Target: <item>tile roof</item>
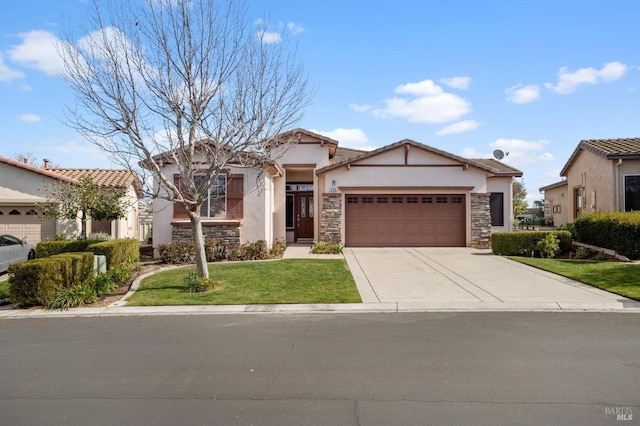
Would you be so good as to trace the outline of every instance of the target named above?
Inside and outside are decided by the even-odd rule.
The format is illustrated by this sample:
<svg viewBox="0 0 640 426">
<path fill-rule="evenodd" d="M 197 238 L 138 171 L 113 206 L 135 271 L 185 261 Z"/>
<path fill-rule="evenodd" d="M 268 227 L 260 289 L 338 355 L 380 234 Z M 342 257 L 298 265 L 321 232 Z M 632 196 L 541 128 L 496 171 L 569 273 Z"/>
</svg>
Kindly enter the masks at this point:
<svg viewBox="0 0 640 426">
<path fill-rule="evenodd" d="M 486 167 L 495 170 L 495 173 L 499 175 L 508 175 L 516 177 L 520 177 L 524 174 L 520 170 L 510 166 L 495 159 L 491 158 L 484 158 L 480 159 L 473 159 L 471 160 Z"/>
<path fill-rule="evenodd" d="M 93 181 L 98 185 L 111 187 L 126 188 L 132 185 L 136 185 L 137 177 L 135 173 L 129 170 L 121 169 L 79 169 L 53 168 L 51 170 L 63 176 L 77 180 L 84 176 L 88 175 L 92 177 Z"/>
<path fill-rule="evenodd" d="M 640 138 L 619 138 L 617 139 L 596 139 L 582 140 L 578 145 L 563 168 L 560 173 L 561 176 L 566 176 L 568 170 L 582 150 L 584 150 L 609 160 L 628 159 L 640 159 Z"/>
<path fill-rule="evenodd" d="M 330 161 L 330 165 L 347 159 L 354 158 L 363 154 L 367 153 L 368 151 L 354 149 L 348 148 L 337 147 L 334 157 Z"/>
<path fill-rule="evenodd" d="M 133 185 L 138 193 L 141 189 L 139 180 L 135 172 L 124 169 L 80 169 L 58 168 L 45 168 L 0 156 L 0 162 L 58 180 L 70 183 L 78 183 L 80 178 L 88 174 L 93 178 L 94 182 L 100 185 L 112 187 L 125 188 Z"/>
</svg>

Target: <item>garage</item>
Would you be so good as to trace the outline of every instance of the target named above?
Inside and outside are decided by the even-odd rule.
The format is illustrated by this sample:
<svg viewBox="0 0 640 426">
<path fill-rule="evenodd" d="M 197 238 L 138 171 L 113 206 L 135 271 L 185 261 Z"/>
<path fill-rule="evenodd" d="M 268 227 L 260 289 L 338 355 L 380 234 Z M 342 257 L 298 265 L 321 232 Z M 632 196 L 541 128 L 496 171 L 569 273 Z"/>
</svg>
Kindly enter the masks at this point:
<svg viewBox="0 0 640 426">
<path fill-rule="evenodd" d="M 347 194 L 345 198 L 345 246 L 358 247 L 399 247 L 403 246 L 422 247 L 466 247 L 466 218 L 465 195 L 459 194 Z"/>
<path fill-rule="evenodd" d="M 0 233 L 4 233 L 13 235 L 19 238 L 26 238 L 28 243 L 35 244 L 41 241 L 49 240 L 53 240 L 55 236 L 55 220 L 41 217 L 33 207 L 15 206 L 2 206 L 0 209 Z"/>
</svg>

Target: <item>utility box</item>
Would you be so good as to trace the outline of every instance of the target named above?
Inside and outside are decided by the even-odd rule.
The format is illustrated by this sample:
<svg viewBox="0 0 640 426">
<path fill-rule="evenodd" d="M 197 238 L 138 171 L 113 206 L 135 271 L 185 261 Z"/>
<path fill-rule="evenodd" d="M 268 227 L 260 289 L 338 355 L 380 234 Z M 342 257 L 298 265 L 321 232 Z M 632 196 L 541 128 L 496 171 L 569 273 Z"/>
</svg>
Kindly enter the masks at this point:
<svg viewBox="0 0 640 426">
<path fill-rule="evenodd" d="M 107 265 L 106 256 L 104 255 L 94 255 L 94 275 L 97 275 L 101 273 L 106 273 L 107 269 Z"/>
</svg>

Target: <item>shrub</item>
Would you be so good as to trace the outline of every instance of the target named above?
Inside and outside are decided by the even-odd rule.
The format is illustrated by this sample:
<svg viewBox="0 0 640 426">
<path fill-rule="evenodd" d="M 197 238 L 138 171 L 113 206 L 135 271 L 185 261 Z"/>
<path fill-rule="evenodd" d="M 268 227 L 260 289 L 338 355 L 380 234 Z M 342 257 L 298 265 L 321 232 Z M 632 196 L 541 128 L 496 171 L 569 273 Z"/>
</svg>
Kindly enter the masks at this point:
<svg viewBox="0 0 640 426">
<path fill-rule="evenodd" d="M 275 239 L 272 246 L 270 250 L 270 257 L 273 258 L 281 258 L 286 250 L 287 246 L 286 242 L 284 240 L 280 240 L 276 237 Z"/>
<path fill-rule="evenodd" d="M 52 259 L 56 259 L 62 262 L 65 283 L 65 287 L 69 287 L 76 284 L 85 282 L 93 277 L 94 267 L 94 255 L 90 252 L 82 252 L 80 253 L 62 253 L 51 257 Z"/>
<path fill-rule="evenodd" d="M 611 212 L 605 213 L 601 212 L 582 215 L 576 219 L 574 223 L 575 231 L 575 239 L 580 242 L 604 248 L 613 249 L 618 253 L 632 259 L 640 259 L 640 211 L 633 212 Z"/>
<path fill-rule="evenodd" d="M 204 278 L 198 276 L 197 272 L 192 271 L 185 275 L 183 280 L 185 287 L 183 292 L 190 293 L 196 293 L 205 292 L 210 290 L 214 288 L 214 284 L 211 280 Z"/>
<path fill-rule="evenodd" d="M 319 241 L 320 242 L 316 242 L 312 245 L 311 252 L 315 254 L 341 254 L 343 249 L 343 245 L 339 243 Z"/>
<path fill-rule="evenodd" d="M 241 245 L 232 246 L 228 251 L 228 260 L 236 261 L 249 260 L 261 260 L 270 258 L 270 253 L 265 240 L 259 240 L 253 243 L 246 242 Z"/>
<path fill-rule="evenodd" d="M 94 303 L 97 299 L 96 292 L 92 286 L 80 284 L 58 290 L 47 304 L 46 309 L 60 309 L 62 310 L 80 306 L 86 303 Z"/>
<path fill-rule="evenodd" d="M 118 287 L 118 283 L 113 280 L 111 274 L 108 272 L 99 274 L 93 279 L 93 285 L 96 295 L 99 297 L 105 296 L 113 291 Z"/>
<path fill-rule="evenodd" d="M 207 262 L 216 262 L 224 260 L 227 258 L 227 252 L 228 248 L 226 242 L 218 240 L 210 240 L 205 242 L 205 253 Z M 194 253 L 195 256 L 195 250 Z"/>
<path fill-rule="evenodd" d="M 36 246 L 36 258 L 43 258 L 66 252 L 86 252 L 88 246 L 98 242 L 93 240 L 78 240 L 74 241 L 66 240 L 58 240 L 54 241 L 47 241 L 39 242 Z"/>
<path fill-rule="evenodd" d="M 112 239 L 112 236 L 103 232 L 94 232 L 96 233 L 91 233 L 87 236 L 87 240 L 97 241 L 99 242 L 104 241 L 108 241 Z"/>
<path fill-rule="evenodd" d="M 549 233 L 542 239 L 536 244 L 536 248 L 540 251 L 542 257 L 550 258 L 554 258 L 559 251 L 559 239 L 553 234 Z"/>
<path fill-rule="evenodd" d="M 162 262 L 172 264 L 195 263 L 195 248 L 193 243 L 187 242 L 171 242 L 173 243 L 160 244 L 158 247 L 159 254 Z"/>
<path fill-rule="evenodd" d="M 136 239 L 115 239 L 112 240 L 91 244 L 87 249 L 97 255 L 105 255 L 107 263 L 107 268 L 111 269 L 122 265 L 129 266 L 137 264 L 140 258 L 139 243 Z"/>
<path fill-rule="evenodd" d="M 538 242 L 545 238 L 547 234 L 551 234 L 558 238 L 559 251 L 555 254 L 568 253 L 571 249 L 571 234 L 567 231 L 535 231 L 531 232 L 524 231 L 520 232 L 497 232 L 492 234 L 491 242 L 491 246 L 493 253 L 505 256 L 532 256 L 535 251 L 538 250 L 537 246 Z"/>
<path fill-rule="evenodd" d="M 578 259 L 588 259 L 591 255 L 591 254 L 590 250 L 585 247 L 578 247 L 575 252 L 575 258 Z"/>
<path fill-rule="evenodd" d="M 65 278 L 64 263 L 60 259 L 50 258 L 42 258 L 10 265 L 8 271 L 9 275 L 10 295 L 11 301 L 22 306 L 38 306 L 47 305 L 57 291 L 65 287 Z"/>
</svg>

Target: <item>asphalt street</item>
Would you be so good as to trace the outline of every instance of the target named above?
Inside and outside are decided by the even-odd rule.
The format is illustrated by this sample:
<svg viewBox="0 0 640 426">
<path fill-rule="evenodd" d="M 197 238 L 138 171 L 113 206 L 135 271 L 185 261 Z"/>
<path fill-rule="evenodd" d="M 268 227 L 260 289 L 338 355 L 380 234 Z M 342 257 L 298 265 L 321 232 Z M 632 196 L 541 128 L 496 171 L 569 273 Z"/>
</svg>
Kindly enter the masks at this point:
<svg viewBox="0 0 640 426">
<path fill-rule="evenodd" d="M 629 313 L 489 313 L 341 314 L 268 314 L 22 319 L 0 320 L 0 425 L 341 425 L 526 424 L 640 424 L 640 315 Z"/>
</svg>

